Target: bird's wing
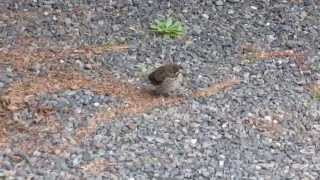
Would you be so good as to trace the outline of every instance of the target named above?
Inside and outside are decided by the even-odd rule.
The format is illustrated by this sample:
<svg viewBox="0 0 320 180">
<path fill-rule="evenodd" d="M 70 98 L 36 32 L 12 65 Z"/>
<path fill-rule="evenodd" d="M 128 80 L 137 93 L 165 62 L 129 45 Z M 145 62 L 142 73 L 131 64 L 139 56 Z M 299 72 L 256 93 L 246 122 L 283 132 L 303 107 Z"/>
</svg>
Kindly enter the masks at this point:
<svg viewBox="0 0 320 180">
<path fill-rule="evenodd" d="M 165 79 L 165 77 L 164 73 L 160 70 L 157 70 L 155 71 L 149 75 L 149 80 L 150 80 L 152 84 L 158 85 L 162 83 Z"/>
<path fill-rule="evenodd" d="M 160 67 L 154 71 L 154 72 L 149 75 L 149 79 L 152 83 L 153 84 L 158 85 L 162 83 L 166 78 L 172 78 L 176 77 L 180 67 L 176 65 L 170 65 L 172 64 L 168 65 L 167 65 Z"/>
</svg>

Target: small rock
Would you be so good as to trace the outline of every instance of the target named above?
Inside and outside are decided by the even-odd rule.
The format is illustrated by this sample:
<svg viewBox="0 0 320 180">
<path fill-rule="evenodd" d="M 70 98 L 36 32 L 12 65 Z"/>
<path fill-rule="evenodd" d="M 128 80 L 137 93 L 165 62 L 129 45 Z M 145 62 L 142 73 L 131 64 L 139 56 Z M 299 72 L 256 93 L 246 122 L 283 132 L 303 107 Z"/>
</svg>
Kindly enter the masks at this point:
<svg viewBox="0 0 320 180">
<path fill-rule="evenodd" d="M 250 74 L 251 73 L 248 72 L 244 73 L 244 81 L 247 83 L 249 83 L 250 79 Z"/>
<path fill-rule="evenodd" d="M 92 65 L 90 64 L 86 64 L 85 63 L 84 68 L 89 70 L 92 69 Z"/>
<path fill-rule="evenodd" d="M 209 177 L 210 176 L 210 172 L 205 168 L 201 168 L 199 171 L 199 173 L 206 177 Z"/>
<path fill-rule="evenodd" d="M 103 20 L 99 20 L 98 23 L 98 25 L 102 26 L 103 24 L 104 26 L 104 21 Z"/>
<path fill-rule="evenodd" d="M 267 169 L 272 169 L 275 165 L 275 163 L 261 163 L 259 164 L 262 168 Z"/>
<path fill-rule="evenodd" d="M 224 161 L 220 160 L 222 161 L 219 161 L 219 166 L 222 167 L 224 166 Z"/>
<path fill-rule="evenodd" d="M 77 92 L 77 91 L 68 90 L 64 92 L 67 96 L 72 96 L 78 93 Z"/>
<path fill-rule="evenodd" d="M 239 73 L 241 70 L 242 69 L 241 66 L 235 66 L 234 68 L 233 66 L 233 71 Z"/>
<path fill-rule="evenodd" d="M 259 8 L 255 6 L 250 6 L 251 9 L 256 10 Z"/>
<path fill-rule="evenodd" d="M 320 131 L 320 125 L 313 125 L 313 127 L 316 131 Z"/>
<path fill-rule="evenodd" d="M 65 18 L 65 24 L 67 25 L 71 25 L 72 23 L 72 19 L 70 18 Z"/>
<path fill-rule="evenodd" d="M 6 179 L 6 175 L 1 169 L 0 171 L 0 177 L 4 179 Z"/>
<path fill-rule="evenodd" d="M 263 118 L 267 121 L 271 122 L 272 121 L 272 117 L 270 116 L 266 116 Z"/>
<path fill-rule="evenodd" d="M 82 155 L 77 155 L 72 161 L 72 165 L 75 166 L 77 166 L 81 163 L 82 159 Z"/>
<path fill-rule="evenodd" d="M 202 31 L 200 26 L 198 25 L 194 25 L 193 28 L 194 32 L 199 35 L 199 33 L 200 35 Z"/>
<path fill-rule="evenodd" d="M 215 1 L 215 4 L 218 6 L 223 6 L 224 2 L 221 0 L 217 0 L 219 1 Z"/>
<path fill-rule="evenodd" d="M 223 177 L 223 174 L 225 174 L 221 171 L 217 171 L 215 175 L 218 177 Z"/>
<path fill-rule="evenodd" d="M 80 60 L 76 60 L 75 63 L 78 64 L 81 69 L 85 66 L 84 65 Z"/>
<path fill-rule="evenodd" d="M 76 113 L 80 114 L 82 111 L 82 109 L 80 108 L 76 108 L 75 110 L 75 114 Z"/>
<path fill-rule="evenodd" d="M 83 154 L 83 160 L 86 161 L 90 161 L 91 160 L 91 156 L 90 153 L 86 152 Z"/>
<path fill-rule="evenodd" d="M 190 142 L 193 146 L 194 145 L 197 143 L 197 139 L 191 139 Z"/>
<path fill-rule="evenodd" d="M 0 88 L 3 88 L 5 85 L 3 82 L 0 82 Z"/>
<path fill-rule="evenodd" d="M 54 158 L 56 168 L 58 169 L 65 170 L 63 171 L 69 170 L 68 165 L 66 164 L 64 159 L 56 157 L 55 160 Z"/>
<path fill-rule="evenodd" d="M 309 147 L 305 147 L 305 148 L 300 150 L 301 153 L 303 154 L 307 154 L 311 155 L 315 153 L 315 150 L 313 146 L 307 146 Z"/>
<path fill-rule="evenodd" d="M 313 4 L 312 0 L 304 0 L 303 2 L 304 6 L 309 6 Z"/>
<path fill-rule="evenodd" d="M 289 48 L 293 48 L 302 47 L 303 46 L 303 42 L 301 41 L 292 40 L 288 40 L 286 43 L 286 46 Z"/>
<path fill-rule="evenodd" d="M 118 25 L 113 25 L 112 28 L 113 31 L 119 31 L 120 30 L 120 26 Z"/>
<path fill-rule="evenodd" d="M 202 14 L 202 17 L 206 18 L 204 19 L 209 19 L 209 15 L 206 14 Z"/>
<path fill-rule="evenodd" d="M 308 166 L 308 164 L 304 164 L 294 163 L 293 165 L 292 163 L 292 168 L 294 169 L 303 170 L 301 169 L 306 169 Z"/>
<path fill-rule="evenodd" d="M 229 14 L 234 14 L 235 11 L 232 9 L 230 9 L 226 12 Z"/>
</svg>

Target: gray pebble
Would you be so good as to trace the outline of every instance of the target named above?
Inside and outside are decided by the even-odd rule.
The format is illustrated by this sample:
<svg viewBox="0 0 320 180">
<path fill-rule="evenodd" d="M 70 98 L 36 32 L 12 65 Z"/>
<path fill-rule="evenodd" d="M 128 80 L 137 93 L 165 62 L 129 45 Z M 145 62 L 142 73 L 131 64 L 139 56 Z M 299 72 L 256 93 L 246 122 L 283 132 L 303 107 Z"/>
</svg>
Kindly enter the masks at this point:
<svg viewBox="0 0 320 180">
<path fill-rule="evenodd" d="M 218 6 L 223 6 L 224 4 L 225 3 L 221 0 L 217 0 L 216 2 L 215 0 L 215 4 Z"/>
</svg>

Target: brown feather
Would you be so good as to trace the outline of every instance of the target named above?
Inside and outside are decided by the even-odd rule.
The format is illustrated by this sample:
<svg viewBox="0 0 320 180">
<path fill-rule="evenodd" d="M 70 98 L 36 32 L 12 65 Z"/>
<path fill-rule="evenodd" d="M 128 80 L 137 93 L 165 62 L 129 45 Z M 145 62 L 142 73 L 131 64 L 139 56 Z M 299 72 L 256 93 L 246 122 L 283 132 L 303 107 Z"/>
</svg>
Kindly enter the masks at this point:
<svg viewBox="0 0 320 180">
<path fill-rule="evenodd" d="M 160 85 L 166 78 L 175 77 L 177 72 L 179 72 L 180 69 L 182 69 L 182 66 L 175 64 L 167 64 L 159 67 L 151 73 L 148 77 L 152 84 L 156 85 Z"/>
</svg>

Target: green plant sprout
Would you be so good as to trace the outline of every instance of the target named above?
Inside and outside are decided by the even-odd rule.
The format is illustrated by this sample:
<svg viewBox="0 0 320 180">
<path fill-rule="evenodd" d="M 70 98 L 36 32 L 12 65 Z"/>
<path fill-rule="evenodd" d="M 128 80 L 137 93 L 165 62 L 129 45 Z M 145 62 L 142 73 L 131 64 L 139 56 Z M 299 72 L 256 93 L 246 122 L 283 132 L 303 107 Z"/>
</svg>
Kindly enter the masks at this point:
<svg viewBox="0 0 320 180">
<path fill-rule="evenodd" d="M 161 20 L 155 20 L 155 24 L 154 22 L 151 26 L 151 29 L 152 31 L 157 33 L 163 36 L 172 38 L 176 38 L 185 34 L 185 29 L 181 22 L 173 20 L 172 18 L 167 18 L 169 19 Z"/>
</svg>

